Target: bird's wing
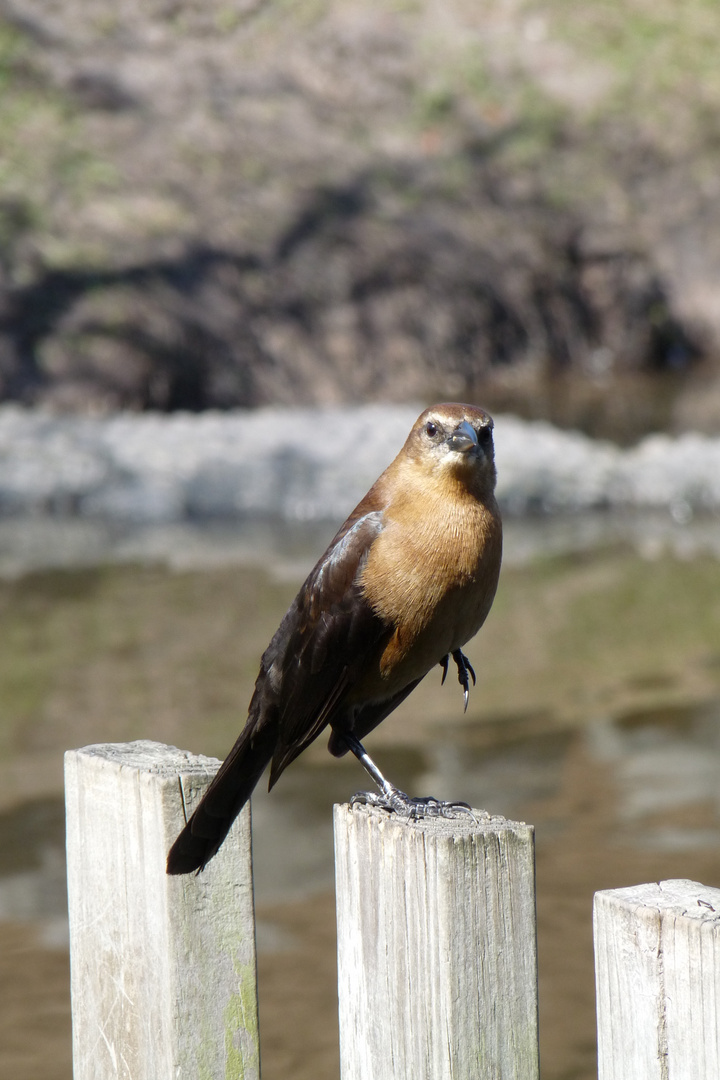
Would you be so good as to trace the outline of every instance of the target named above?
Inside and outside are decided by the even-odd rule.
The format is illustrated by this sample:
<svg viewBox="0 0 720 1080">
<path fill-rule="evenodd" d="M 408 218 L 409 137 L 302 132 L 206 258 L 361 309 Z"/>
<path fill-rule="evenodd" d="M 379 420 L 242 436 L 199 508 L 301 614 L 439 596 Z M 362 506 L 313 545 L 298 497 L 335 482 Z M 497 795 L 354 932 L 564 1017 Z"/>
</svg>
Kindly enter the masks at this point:
<svg viewBox="0 0 720 1080">
<path fill-rule="evenodd" d="M 372 702 L 359 708 L 352 718 L 352 733 L 361 741 L 403 702 L 423 679 L 419 678 L 411 682 L 401 690 L 382 702 Z M 341 727 L 333 729 L 329 739 L 328 748 L 329 752 L 337 757 L 341 757 L 348 752 L 348 747 L 343 738 Z"/>
<path fill-rule="evenodd" d="M 359 580 L 371 546 L 384 527 L 383 512 L 374 510 L 358 516 L 349 526 L 340 531 L 307 579 L 263 657 L 257 693 L 272 695 L 278 733 L 270 776 L 271 788 L 285 767 L 314 739 L 325 726 L 343 713 L 344 700 L 373 653 L 392 631 L 374 612 L 361 591 Z"/>
</svg>

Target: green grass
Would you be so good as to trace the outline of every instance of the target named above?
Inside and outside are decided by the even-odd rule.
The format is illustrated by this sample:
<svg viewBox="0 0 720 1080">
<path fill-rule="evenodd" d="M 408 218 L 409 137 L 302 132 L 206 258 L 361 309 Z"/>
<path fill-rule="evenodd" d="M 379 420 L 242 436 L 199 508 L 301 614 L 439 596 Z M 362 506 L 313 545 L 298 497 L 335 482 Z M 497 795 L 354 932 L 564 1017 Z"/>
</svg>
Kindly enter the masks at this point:
<svg viewBox="0 0 720 1080">
<path fill-rule="evenodd" d="M 601 64 L 613 77 L 612 89 L 598 106 L 597 117 L 622 116 L 624 121 L 632 119 L 661 139 L 664 123 L 684 121 L 683 137 L 701 134 L 710 122 L 716 127 L 717 108 L 720 104 L 720 67 L 717 62 L 720 39 L 720 10 L 714 0 L 688 0 L 681 5 L 668 0 L 653 4 L 643 0 L 589 0 L 581 5 L 567 0 L 551 0 L 550 4 L 528 6 L 546 17 L 552 34 L 572 46 L 581 62 L 582 58 Z"/>
<path fill-rule="evenodd" d="M 116 181 L 115 173 L 108 164 L 89 153 L 83 143 L 79 122 L 79 112 L 69 97 L 46 81 L 36 60 L 35 47 L 30 39 L 0 19 L 0 144 L 4 150 L 0 154 L 0 243 L 7 251 L 28 229 L 40 233 L 51 229 L 52 208 L 58 201 L 66 207 L 79 207 L 93 192 L 106 188 Z"/>
</svg>

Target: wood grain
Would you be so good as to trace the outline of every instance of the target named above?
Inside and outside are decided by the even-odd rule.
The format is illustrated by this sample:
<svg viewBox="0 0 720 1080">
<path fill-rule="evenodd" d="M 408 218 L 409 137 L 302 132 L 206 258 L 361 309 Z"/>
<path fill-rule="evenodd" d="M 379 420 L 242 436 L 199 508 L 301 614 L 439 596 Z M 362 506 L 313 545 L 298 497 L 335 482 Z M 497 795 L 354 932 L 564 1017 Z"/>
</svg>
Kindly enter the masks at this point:
<svg viewBox="0 0 720 1080">
<path fill-rule="evenodd" d="M 596 893 L 594 906 L 598 1039 L 599 1080 L 717 1080 L 720 1075 L 720 890 L 685 880 L 673 880 Z"/>
<path fill-rule="evenodd" d="M 164 873 L 167 850 L 183 823 L 183 799 L 189 813 L 212 778 L 220 762 L 193 756 L 154 742 L 96 745 L 65 754 L 74 1080 L 238 1080 L 259 1078 L 256 967 L 251 867 L 249 809 L 238 820 L 222 851 L 202 875 L 171 878 Z"/>
<path fill-rule="evenodd" d="M 533 827 L 479 814 L 479 819 L 400 821 L 379 810 L 343 805 L 335 807 L 335 825 L 341 1078 L 349 1080 L 538 1080 L 537 983 Z"/>
</svg>

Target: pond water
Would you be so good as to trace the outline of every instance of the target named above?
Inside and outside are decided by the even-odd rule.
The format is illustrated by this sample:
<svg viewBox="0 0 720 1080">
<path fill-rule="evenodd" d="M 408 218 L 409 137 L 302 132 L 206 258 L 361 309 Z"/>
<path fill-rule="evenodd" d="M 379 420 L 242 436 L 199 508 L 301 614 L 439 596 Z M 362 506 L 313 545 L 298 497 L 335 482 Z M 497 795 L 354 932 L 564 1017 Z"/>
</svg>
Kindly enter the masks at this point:
<svg viewBox="0 0 720 1080">
<path fill-rule="evenodd" d="M 592 893 L 597 889 L 672 877 L 688 877 L 718 885 L 720 874 L 720 699 L 700 705 L 597 719 L 580 730 L 503 739 L 482 747 L 471 734 L 433 741 L 415 748 L 384 746 L 380 756 L 387 772 L 405 789 L 447 795 L 459 791 L 474 804 L 536 825 L 541 1022 L 544 1077 L 588 1079 L 595 1076 L 591 922 Z M 300 759 L 271 796 L 261 789 L 253 801 L 254 842 L 264 1076 L 337 1077 L 333 916 L 331 804 L 344 799 L 365 780 L 353 763 L 306 764 Z M 2 1075 L 70 1077 L 62 799 L 56 796 L 22 801 L 0 815 L 0 831 L 4 839 L 0 869 L 0 914 L 5 932 L 14 931 L 0 963 L 7 986 L 43 981 L 43 995 L 28 992 L 27 1011 L 0 1043 Z M 47 975 L 48 958 L 62 958 L 54 983 Z M 16 1049 L 24 1030 L 25 1047 Z"/>
<path fill-rule="evenodd" d="M 468 650 L 481 678 L 465 718 L 459 693 L 431 678 L 368 742 L 383 770 L 404 790 L 455 798 L 536 825 L 542 1059 L 544 1080 L 588 1080 L 595 1076 L 591 909 L 594 890 L 681 876 L 720 886 L 720 567 L 706 538 L 691 546 L 691 530 L 644 531 L 642 545 L 606 518 L 603 543 L 591 522 L 555 520 L 511 525 L 503 590 L 486 629 Z M 104 739 L 157 738 L 201 752 L 224 753 L 240 724 L 260 653 L 319 545 L 315 525 L 292 535 L 269 525 L 205 531 L 189 527 L 122 535 L 124 565 L 91 567 L 109 558 L 74 538 L 57 571 L 26 572 L 43 564 L 41 536 L 48 523 L 33 523 L 22 567 L 20 543 L 11 577 L 0 585 L 0 697 L 4 703 L 0 747 L 0 1076 L 71 1080 L 70 1029 L 61 775 L 62 749 Z M 253 804 L 264 1079 L 329 1080 L 338 1076 L 335 982 L 331 807 L 366 784 L 358 764 L 333 759 L 316 744 L 286 772 L 271 796 L 259 788 Z M 259 543 L 269 556 L 263 569 L 253 565 Z"/>
<path fill-rule="evenodd" d="M 151 738 L 222 757 L 242 722 L 261 654 L 298 585 L 342 518 L 399 448 L 420 407 L 371 407 L 171 416 L 59 417 L 11 407 L 0 409 L 0 1075 L 20 1080 L 71 1080 L 61 753 L 86 743 Z M 430 677 L 367 742 L 382 768 L 404 789 L 462 800 L 536 825 L 542 1058 L 544 1080 L 588 1080 L 595 1076 L 591 909 L 593 890 L 670 877 L 689 877 L 720 886 L 720 439 L 652 437 L 627 450 L 511 417 L 495 417 L 499 491 L 506 521 L 505 567 L 491 619 L 468 651 L 480 677 L 466 718 L 458 691 Z M 253 802 L 264 1080 L 329 1080 L 338 1076 L 331 808 L 366 783 L 359 767 L 313 746 L 284 776 L 270 797 L 260 789 Z"/>
</svg>

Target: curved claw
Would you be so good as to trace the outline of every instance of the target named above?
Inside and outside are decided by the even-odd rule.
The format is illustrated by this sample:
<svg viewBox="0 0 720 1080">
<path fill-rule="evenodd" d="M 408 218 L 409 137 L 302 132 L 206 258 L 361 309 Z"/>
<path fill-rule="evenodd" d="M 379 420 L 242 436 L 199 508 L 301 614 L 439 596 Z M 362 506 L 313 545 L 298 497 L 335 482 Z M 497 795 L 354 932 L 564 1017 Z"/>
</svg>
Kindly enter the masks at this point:
<svg viewBox="0 0 720 1080">
<path fill-rule="evenodd" d="M 458 672 L 458 680 L 464 692 L 464 711 L 467 711 L 469 696 L 469 684 L 468 673 L 472 679 L 474 687 L 477 681 L 475 672 L 470 662 L 460 649 L 453 650 L 452 657 L 457 666 Z"/>
<path fill-rule="evenodd" d="M 444 683 L 447 675 L 449 663 L 449 654 L 446 654 L 439 663 L 443 669 L 443 673 L 441 681 L 441 687 Z"/>
</svg>

